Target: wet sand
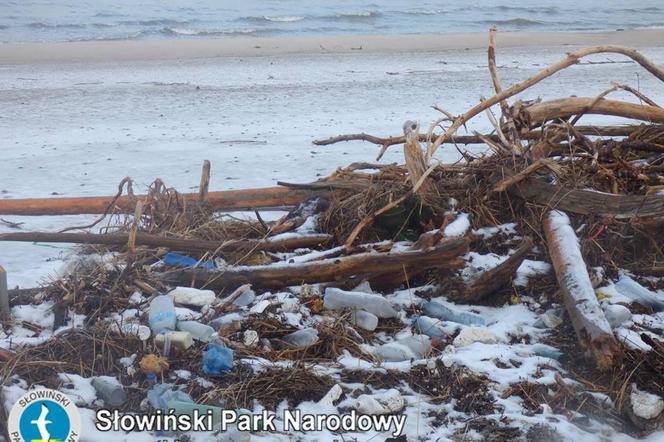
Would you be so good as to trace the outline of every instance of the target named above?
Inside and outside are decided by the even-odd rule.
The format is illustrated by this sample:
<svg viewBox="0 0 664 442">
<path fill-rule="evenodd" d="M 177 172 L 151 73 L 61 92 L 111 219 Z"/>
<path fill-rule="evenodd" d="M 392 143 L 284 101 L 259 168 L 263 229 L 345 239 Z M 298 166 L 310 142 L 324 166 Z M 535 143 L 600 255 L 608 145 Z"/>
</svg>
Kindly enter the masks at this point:
<svg viewBox="0 0 664 442">
<path fill-rule="evenodd" d="M 150 60 L 174 60 L 203 58 L 265 56 L 296 54 L 357 53 L 427 52 L 451 49 L 473 49 L 486 47 L 488 34 L 478 33 L 454 34 L 377 35 L 256 38 L 230 38 L 206 40 L 98 41 L 51 43 L 12 43 L 0 44 L 0 64 L 21 64 L 43 62 L 129 61 Z M 664 45 L 664 29 L 645 29 L 641 30 L 584 33 L 560 32 L 501 32 L 498 36 L 499 48 L 516 47 L 617 44 L 640 48 Z"/>
</svg>

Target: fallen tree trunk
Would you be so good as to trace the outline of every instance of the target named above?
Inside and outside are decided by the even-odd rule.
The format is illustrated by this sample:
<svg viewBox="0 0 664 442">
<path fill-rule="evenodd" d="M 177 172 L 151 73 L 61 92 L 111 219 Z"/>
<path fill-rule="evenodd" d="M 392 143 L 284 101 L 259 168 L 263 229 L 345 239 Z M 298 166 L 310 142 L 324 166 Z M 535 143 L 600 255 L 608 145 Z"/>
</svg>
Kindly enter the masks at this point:
<svg viewBox="0 0 664 442">
<path fill-rule="evenodd" d="M 162 247 L 182 251 L 218 251 L 244 249 L 251 249 L 265 251 L 276 251 L 293 250 L 298 248 L 313 247 L 329 242 L 332 236 L 325 234 L 294 236 L 281 239 L 212 241 L 193 239 L 169 238 L 151 234 L 137 233 L 134 245 L 140 245 L 154 247 Z M 0 234 L 0 241 L 36 242 L 117 245 L 127 245 L 130 235 L 122 233 L 114 234 L 64 233 L 41 232 L 16 232 Z"/>
<path fill-rule="evenodd" d="M 545 215 L 543 224 L 550 257 L 553 264 L 565 306 L 569 314 L 580 344 L 601 370 L 607 370 L 614 366 L 619 358 L 619 346 L 599 304 L 586 269 L 586 265 L 581 254 L 578 240 L 567 215 L 563 212 L 552 210 Z"/>
<path fill-rule="evenodd" d="M 501 288 L 509 283 L 526 256 L 532 249 L 533 243 L 531 238 L 526 237 L 517 250 L 508 258 L 500 264 L 482 273 L 468 285 L 466 291 L 454 297 L 455 301 L 469 303 L 477 301 Z"/>
<path fill-rule="evenodd" d="M 524 108 L 521 111 L 532 125 L 540 125 L 547 121 L 579 114 L 596 114 L 616 116 L 644 121 L 652 123 L 664 123 L 664 109 L 648 105 L 644 105 L 615 100 L 599 99 L 592 97 L 570 97 L 568 98 L 558 99 L 534 104 Z"/>
<path fill-rule="evenodd" d="M 168 281 L 180 285 L 190 285 L 218 290 L 229 289 L 248 283 L 255 287 L 268 288 L 282 288 L 286 286 L 343 280 L 356 275 L 379 275 L 387 273 L 408 275 L 410 269 L 455 268 L 463 264 L 459 257 L 468 251 L 468 241 L 462 238 L 456 238 L 445 241 L 436 247 L 426 250 L 411 250 L 402 252 L 366 253 L 299 264 L 265 265 L 267 266 L 232 267 L 220 272 L 198 269 L 181 270 L 161 275 Z"/>
<path fill-rule="evenodd" d="M 142 195 L 138 195 L 132 198 L 125 196 L 120 196 L 114 203 L 114 197 L 109 196 L 99 197 L 8 199 L 0 199 L 0 215 L 27 215 L 31 216 L 50 215 L 103 214 L 112 203 L 111 212 L 130 214 L 134 212 L 136 201 L 146 198 Z M 264 210 L 294 206 L 315 195 L 312 191 L 295 189 L 290 189 L 283 187 L 261 188 L 211 192 L 207 193 L 205 204 L 217 211 L 234 211 L 260 209 Z M 186 202 L 199 202 L 199 193 L 179 194 Z"/>
<path fill-rule="evenodd" d="M 592 214 L 619 220 L 627 220 L 638 219 L 658 221 L 664 217 L 664 196 L 656 194 L 644 195 L 619 195 L 590 190 L 573 189 L 565 186 L 546 183 L 535 178 L 528 178 L 509 187 L 507 191 L 511 194 L 532 202 L 574 213 L 588 215 Z M 503 169 L 503 175 L 496 180 L 515 176 L 513 172 Z"/>
</svg>

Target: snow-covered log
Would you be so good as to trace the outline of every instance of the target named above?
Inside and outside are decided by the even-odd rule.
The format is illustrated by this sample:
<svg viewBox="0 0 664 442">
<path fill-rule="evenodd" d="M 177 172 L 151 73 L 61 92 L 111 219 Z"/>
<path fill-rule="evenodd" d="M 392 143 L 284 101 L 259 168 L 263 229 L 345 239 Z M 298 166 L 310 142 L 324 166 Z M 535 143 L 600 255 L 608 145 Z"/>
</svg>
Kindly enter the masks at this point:
<svg viewBox="0 0 664 442">
<path fill-rule="evenodd" d="M 435 247 L 425 250 L 411 250 L 380 253 L 372 252 L 305 263 L 277 263 L 270 265 L 230 267 L 221 271 L 211 271 L 203 269 L 190 269 L 173 272 L 162 275 L 168 280 L 179 285 L 202 287 L 214 289 L 231 289 L 243 284 L 250 283 L 253 287 L 272 288 L 280 288 L 307 283 L 315 283 L 345 280 L 356 275 L 361 275 L 374 285 L 374 281 L 379 285 L 384 277 L 397 285 L 414 272 L 420 272 L 427 269 L 442 268 L 454 269 L 460 267 L 463 262 L 460 257 L 468 251 L 468 241 L 463 238 L 453 238 L 445 240 Z"/>
<path fill-rule="evenodd" d="M 563 297 L 564 302 L 581 345 L 592 358 L 600 369 L 610 369 L 619 356 L 619 346 L 606 319 L 597 299 L 588 274 L 581 252 L 578 239 L 570 223 L 568 216 L 563 212 L 551 209 L 544 217 L 544 231 L 546 238 L 549 252 Z"/>
</svg>

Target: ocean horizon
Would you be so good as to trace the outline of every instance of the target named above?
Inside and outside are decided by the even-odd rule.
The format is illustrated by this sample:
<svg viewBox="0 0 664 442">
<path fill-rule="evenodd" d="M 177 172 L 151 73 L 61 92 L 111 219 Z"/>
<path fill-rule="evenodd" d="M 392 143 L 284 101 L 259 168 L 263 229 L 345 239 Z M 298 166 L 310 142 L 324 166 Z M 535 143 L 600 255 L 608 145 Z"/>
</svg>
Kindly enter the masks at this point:
<svg viewBox="0 0 664 442">
<path fill-rule="evenodd" d="M 145 0 L 138 4 L 131 0 L 13 0 L 0 3 L 0 42 L 38 42 L 226 38 L 238 36 L 272 37 L 277 36 L 354 35 L 390 35 L 469 32 L 485 32 L 493 24 L 503 31 L 608 31 L 664 27 L 664 4 L 659 0 L 624 1 L 610 0 L 581 2 L 569 0 L 552 1 L 484 0 L 462 2 L 442 1 L 373 0 L 324 2 L 319 0 L 306 1 L 250 0 L 221 2 L 213 0 Z"/>
</svg>

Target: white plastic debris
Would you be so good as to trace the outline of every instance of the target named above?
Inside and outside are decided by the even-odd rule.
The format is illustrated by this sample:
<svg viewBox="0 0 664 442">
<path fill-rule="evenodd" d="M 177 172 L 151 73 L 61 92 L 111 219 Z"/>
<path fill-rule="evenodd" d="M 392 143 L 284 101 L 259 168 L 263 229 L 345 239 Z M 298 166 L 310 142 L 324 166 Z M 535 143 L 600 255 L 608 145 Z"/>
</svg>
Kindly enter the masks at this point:
<svg viewBox="0 0 664 442">
<path fill-rule="evenodd" d="M 187 349 L 193 345 L 193 339 L 191 333 L 184 331 L 170 331 L 163 334 L 159 334 L 155 336 L 154 341 L 159 348 L 163 349 L 164 355 L 168 355 L 171 348 L 173 348 L 182 351 Z"/>
<path fill-rule="evenodd" d="M 246 330 L 243 334 L 243 342 L 245 346 L 253 346 L 258 344 L 259 342 L 259 337 L 258 333 L 254 330 Z"/>
<path fill-rule="evenodd" d="M 633 279 L 626 275 L 622 275 L 615 285 L 616 290 L 625 296 L 645 306 L 651 307 L 657 311 L 664 311 L 664 297 L 660 296 L 656 293 L 644 287 Z"/>
<path fill-rule="evenodd" d="M 563 322 L 562 315 L 562 311 L 559 309 L 548 309 L 545 313 L 541 315 L 541 319 L 545 326 L 552 329 L 558 327 Z"/>
<path fill-rule="evenodd" d="M 385 392 L 371 395 L 364 394 L 359 396 L 356 401 L 354 408 L 360 413 L 373 415 L 392 414 L 398 412 L 404 408 L 405 402 L 399 391 L 395 389 L 390 389 Z"/>
<path fill-rule="evenodd" d="M 216 300 L 216 296 L 214 292 L 210 290 L 203 290 L 187 287 L 177 287 L 167 294 L 173 301 L 177 305 L 200 307 L 211 304 Z"/>
<path fill-rule="evenodd" d="M 254 291 L 249 288 L 250 286 L 243 290 L 243 291 L 233 302 L 234 305 L 242 307 L 247 306 L 254 302 L 256 295 Z"/>
<path fill-rule="evenodd" d="M 151 331 L 149 327 L 140 324 L 134 323 L 126 323 L 121 326 L 115 322 L 110 325 L 109 329 L 115 333 L 120 333 L 124 335 L 134 336 L 138 337 L 142 341 L 146 341 L 151 335 Z"/>
<path fill-rule="evenodd" d="M 498 342 L 496 335 L 487 328 L 479 327 L 467 327 L 462 330 L 453 341 L 453 345 L 456 347 L 463 347 L 471 344 L 477 342 L 488 344 L 493 344 Z"/>
<path fill-rule="evenodd" d="M 334 406 L 334 402 L 338 400 L 343 392 L 342 388 L 339 384 L 335 384 L 318 403 L 318 404 L 326 406 Z"/>
<path fill-rule="evenodd" d="M 658 417 L 664 409 L 664 400 L 660 397 L 651 393 L 639 390 L 634 382 L 632 384 L 632 391 L 630 395 L 630 400 L 633 412 L 638 417 L 648 420 Z"/>
<path fill-rule="evenodd" d="M 312 328 L 306 328 L 294 332 L 288 335 L 284 336 L 284 340 L 293 346 L 299 348 L 306 347 L 313 344 L 317 342 L 319 338 L 318 335 L 317 330 Z"/>
<path fill-rule="evenodd" d="M 388 300 L 381 296 L 359 292 L 352 292 L 346 291 L 336 288 L 327 288 L 325 292 L 324 303 L 325 308 L 332 310 L 340 310 L 346 308 L 366 310 L 380 318 L 392 318 L 398 315 Z"/>
<path fill-rule="evenodd" d="M 149 324 L 151 329 L 156 333 L 162 333 L 169 330 L 174 330 L 175 328 L 177 318 L 173 301 L 171 297 L 163 295 L 158 295 L 150 302 L 149 311 Z"/>
<path fill-rule="evenodd" d="M 404 361 L 414 359 L 423 359 L 432 349 L 430 337 L 423 335 L 414 335 L 376 347 L 372 351 L 379 356 L 385 361 L 392 362 Z"/>
<path fill-rule="evenodd" d="M 250 313 L 253 314 L 260 314 L 264 312 L 266 308 L 270 306 L 271 302 L 268 300 L 262 300 L 259 302 L 250 309 Z"/>
<path fill-rule="evenodd" d="M 361 292 L 365 293 L 372 294 L 374 293 L 368 281 L 364 281 L 356 287 L 351 291 L 356 292 Z"/>
<path fill-rule="evenodd" d="M 372 313 L 362 310 L 356 310 L 351 313 L 350 318 L 350 323 L 355 326 L 359 327 L 368 331 L 372 331 L 375 330 L 378 324 L 378 317 Z"/>
<path fill-rule="evenodd" d="M 606 318 L 612 328 L 617 328 L 625 322 L 631 319 L 632 315 L 629 309 L 623 305 L 617 304 L 611 304 L 607 302 L 603 302 L 602 307 Z"/>
</svg>

